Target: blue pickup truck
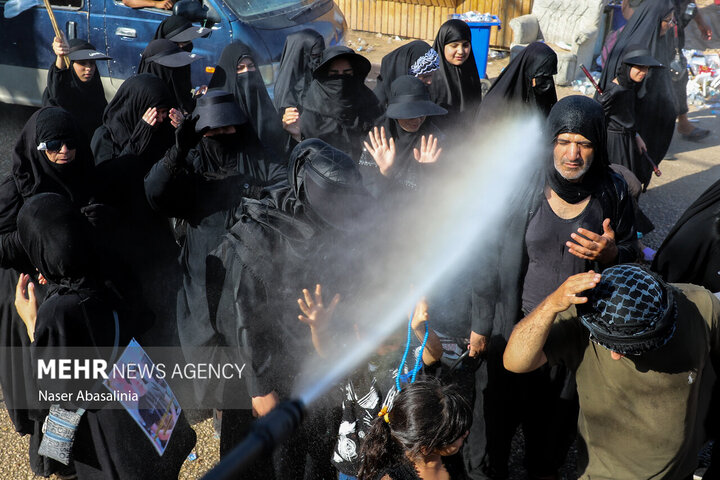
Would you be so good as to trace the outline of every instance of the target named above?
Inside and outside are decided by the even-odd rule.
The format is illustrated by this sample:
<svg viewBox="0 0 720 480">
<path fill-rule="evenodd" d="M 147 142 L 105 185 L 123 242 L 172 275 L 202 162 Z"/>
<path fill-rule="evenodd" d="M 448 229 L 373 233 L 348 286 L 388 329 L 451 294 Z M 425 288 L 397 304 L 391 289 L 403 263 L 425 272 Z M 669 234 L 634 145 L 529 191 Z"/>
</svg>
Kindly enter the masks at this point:
<svg viewBox="0 0 720 480">
<path fill-rule="evenodd" d="M 224 47 L 233 41 L 241 40 L 254 50 L 257 64 L 265 82 L 271 91 L 286 36 L 304 28 L 312 28 L 323 35 L 328 46 L 342 42 L 346 25 L 343 15 L 332 0 L 201 0 L 181 0 L 175 6 L 175 11 L 200 25 L 212 28 L 210 37 L 194 41 L 194 52 L 205 57 L 192 65 L 193 85 L 207 84 L 212 71 Z M 135 73 L 143 50 L 152 38 L 157 27 L 172 11 L 150 8 L 135 9 L 125 6 L 121 0 L 50 0 L 59 26 L 69 39 L 78 38 L 86 39 L 101 51 L 105 51 L 114 60 L 97 62 L 107 96 L 111 97 L 124 80 Z M 54 33 L 46 10 L 42 6 L 32 8 L 9 20 L 0 15 L 0 102 L 40 106 L 48 69 L 55 59 L 51 46 Z M 4 1 L 0 0 L 0 6 L 4 7 Z"/>
</svg>

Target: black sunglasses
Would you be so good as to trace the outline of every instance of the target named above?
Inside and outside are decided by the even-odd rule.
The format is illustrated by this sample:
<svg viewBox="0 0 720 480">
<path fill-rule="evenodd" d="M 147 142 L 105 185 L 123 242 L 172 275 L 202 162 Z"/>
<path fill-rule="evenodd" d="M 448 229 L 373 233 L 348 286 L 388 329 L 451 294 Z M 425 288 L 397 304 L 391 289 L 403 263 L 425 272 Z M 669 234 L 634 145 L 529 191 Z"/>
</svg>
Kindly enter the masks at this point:
<svg viewBox="0 0 720 480">
<path fill-rule="evenodd" d="M 47 151 L 56 152 L 61 150 L 63 143 L 67 148 L 68 150 L 72 150 L 78 148 L 74 139 L 59 139 L 57 140 L 50 140 L 46 142 L 42 142 L 38 145 L 37 150 L 42 151 Z"/>
</svg>

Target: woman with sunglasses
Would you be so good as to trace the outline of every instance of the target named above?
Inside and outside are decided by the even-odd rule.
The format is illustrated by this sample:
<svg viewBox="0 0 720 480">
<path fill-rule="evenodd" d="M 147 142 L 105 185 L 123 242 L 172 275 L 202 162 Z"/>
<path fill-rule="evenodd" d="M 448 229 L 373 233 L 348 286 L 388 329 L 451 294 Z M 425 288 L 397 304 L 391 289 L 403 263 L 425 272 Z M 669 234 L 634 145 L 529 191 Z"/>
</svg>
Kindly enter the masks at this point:
<svg viewBox="0 0 720 480">
<path fill-rule="evenodd" d="M 43 106 L 59 106 L 71 113 L 76 119 L 82 131 L 88 140 L 92 138 L 94 132 L 102 123 L 102 116 L 107 103 L 99 72 L 95 61 L 112 59 L 98 50 L 91 44 L 80 39 L 73 39 L 68 42 L 64 37 L 55 37 L 53 43 L 53 50 L 57 58 L 48 71 L 47 86 L 43 94 Z M 70 62 L 69 68 L 65 62 L 64 56 L 69 56 Z"/>
</svg>

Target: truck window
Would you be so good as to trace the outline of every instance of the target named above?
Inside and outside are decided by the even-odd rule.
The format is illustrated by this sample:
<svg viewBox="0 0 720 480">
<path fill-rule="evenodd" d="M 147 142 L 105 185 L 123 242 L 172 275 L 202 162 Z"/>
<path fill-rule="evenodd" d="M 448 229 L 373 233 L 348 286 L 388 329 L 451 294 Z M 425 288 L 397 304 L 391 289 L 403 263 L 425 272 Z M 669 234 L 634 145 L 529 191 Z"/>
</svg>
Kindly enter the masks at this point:
<svg viewBox="0 0 720 480">
<path fill-rule="evenodd" d="M 229 3 L 238 15 L 243 16 L 252 16 L 286 8 L 291 6 L 310 2 L 299 0 L 228 0 Z"/>
<path fill-rule="evenodd" d="M 77 9 L 81 8 L 83 5 L 83 0 L 50 0 L 50 4 L 54 7 L 68 8 Z"/>
</svg>

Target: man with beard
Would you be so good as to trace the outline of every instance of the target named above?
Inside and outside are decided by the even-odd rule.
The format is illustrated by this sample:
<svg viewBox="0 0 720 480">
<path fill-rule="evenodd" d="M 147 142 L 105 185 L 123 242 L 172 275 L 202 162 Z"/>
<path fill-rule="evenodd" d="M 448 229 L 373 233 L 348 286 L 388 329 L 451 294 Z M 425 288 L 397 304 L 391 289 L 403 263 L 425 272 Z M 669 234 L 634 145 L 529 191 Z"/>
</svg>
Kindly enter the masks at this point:
<svg viewBox="0 0 720 480">
<path fill-rule="evenodd" d="M 522 191 L 509 207 L 507 221 L 499 229 L 504 232 L 502 243 L 489 253 L 490 264 L 484 263 L 473 288 L 470 356 L 487 353 L 488 384 L 485 390 L 487 437 L 493 439 L 488 446 L 485 469 L 491 478 L 506 478 L 510 443 L 518 425 L 522 424 L 526 442 L 526 463 L 530 478 L 554 478 L 575 436 L 577 409 L 577 400 L 573 378 L 558 366 L 519 376 L 505 371 L 502 364 L 502 354 L 511 331 L 517 321 L 532 310 L 570 275 L 635 260 L 638 254 L 632 207 L 624 180 L 609 169 L 606 148 L 606 131 L 603 109 L 596 101 L 580 96 L 569 96 L 554 105 L 547 120 L 547 129 L 552 147 L 552 156 L 535 176 L 537 183 Z M 529 406 L 525 400 L 529 398 L 535 399 Z"/>
<path fill-rule="evenodd" d="M 322 62 L 313 72 L 314 79 L 306 93 L 302 114 L 296 109 L 286 109 L 283 115 L 283 127 L 298 141 L 307 138 L 319 138 L 349 155 L 357 161 L 362 153 L 362 142 L 375 121 L 382 113 L 376 97 L 371 90 L 363 84 L 372 67 L 366 58 L 343 46 L 335 46 L 325 50 L 322 57 Z"/>
<path fill-rule="evenodd" d="M 296 146 L 291 156 L 288 171 L 288 185 L 272 190 L 268 197 L 259 200 L 245 199 L 235 212 L 236 223 L 224 237 L 222 243 L 207 259 L 208 301 L 211 312 L 217 312 L 210 320 L 224 340 L 237 349 L 239 358 L 235 361 L 246 365 L 243 375 L 252 404 L 252 410 L 238 404 L 239 391 L 230 392 L 239 408 L 223 411 L 221 455 L 242 440 L 254 416 L 263 416 L 273 409 L 280 399 L 289 397 L 304 360 L 315 354 L 312 340 L 306 326 L 298 321 L 298 295 L 307 285 L 322 284 L 347 299 L 353 290 L 348 283 L 356 280 L 358 269 L 350 265 L 357 260 L 353 246 L 362 230 L 362 216 L 371 212 L 372 201 L 352 158 L 318 139 L 309 139 Z M 330 463 L 335 438 L 330 432 L 337 432 L 338 419 L 322 399 L 313 408 L 300 430 L 291 439 L 279 446 L 274 459 L 276 478 L 291 479 L 314 478 L 333 478 L 337 475 Z M 258 478 L 268 478 L 255 469 Z"/>
<path fill-rule="evenodd" d="M 597 478 L 652 478 L 685 479 L 693 478 L 698 453 L 705 440 L 703 422 L 710 409 L 711 390 L 716 380 L 715 372 L 720 365 L 720 303 L 708 290 L 691 284 L 669 284 L 639 265 L 624 264 L 608 268 L 601 275 L 592 271 L 571 276 L 515 327 L 505 349 L 504 364 L 512 372 L 529 372 L 547 363 L 553 365 L 562 364 L 575 373 L 580 399 L 578 473 L 582 479 Z"/>
</svg>

